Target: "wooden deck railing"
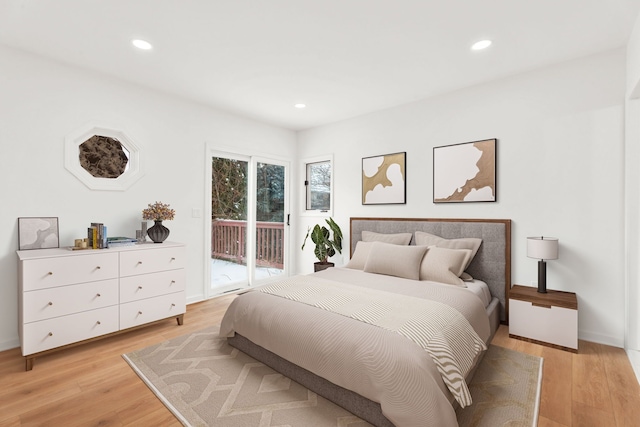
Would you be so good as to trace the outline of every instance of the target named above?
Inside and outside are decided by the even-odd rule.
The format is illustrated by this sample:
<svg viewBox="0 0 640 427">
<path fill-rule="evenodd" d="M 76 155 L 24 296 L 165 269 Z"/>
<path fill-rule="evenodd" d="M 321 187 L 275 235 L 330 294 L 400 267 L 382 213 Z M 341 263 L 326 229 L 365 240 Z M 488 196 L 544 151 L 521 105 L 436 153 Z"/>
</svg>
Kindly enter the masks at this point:
<svg viewBox="0 0 640 427">
<path fill-rule="evenodd" d="M 212 227 L 211 244 L 212 250 L 211 257 L 231 261 L 240 264 L 246 265 L 246 235 L 247 225 L 246 221 L 224 220 L 212 220 Z M 284 269 L 284 223 L 256 222 L 256 266 Z"/>
</svg>

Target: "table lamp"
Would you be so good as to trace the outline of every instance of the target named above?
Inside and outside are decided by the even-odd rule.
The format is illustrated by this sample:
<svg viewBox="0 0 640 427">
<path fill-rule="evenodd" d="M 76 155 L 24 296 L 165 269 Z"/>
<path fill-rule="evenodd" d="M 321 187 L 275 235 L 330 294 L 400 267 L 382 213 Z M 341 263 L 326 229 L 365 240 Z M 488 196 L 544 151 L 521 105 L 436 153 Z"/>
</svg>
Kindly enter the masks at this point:
<svg viewBox="0 0 640 427">
<path fill-rule="evenodd" d="M 530 258 L 539 259 L 538 266 L 538 288 L 537 292 L 542 293 L 546 293 L 546 260 L 558 259 L 558 239 L 551 237 L 539 237 L 527 237 L 527 256 Z"/>
</svg>

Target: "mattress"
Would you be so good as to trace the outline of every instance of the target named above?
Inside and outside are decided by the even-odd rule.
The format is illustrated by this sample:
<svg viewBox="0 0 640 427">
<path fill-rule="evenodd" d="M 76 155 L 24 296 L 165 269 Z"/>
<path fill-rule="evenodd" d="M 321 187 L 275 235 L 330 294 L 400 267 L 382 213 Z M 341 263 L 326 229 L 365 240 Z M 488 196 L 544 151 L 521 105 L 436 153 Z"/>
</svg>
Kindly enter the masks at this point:
<svg viewBox="0 0 640 427">
<path fill-rule="evenodd" d="M 464 282 L 467 287 L 466 289 L 473 293 L 480 298 L 486 309 L 491 302 L 493 298 L 491 294 L 488 286 L 485 282 L 480 280 L 474 279 L 475 280 Z"/>
</svg>

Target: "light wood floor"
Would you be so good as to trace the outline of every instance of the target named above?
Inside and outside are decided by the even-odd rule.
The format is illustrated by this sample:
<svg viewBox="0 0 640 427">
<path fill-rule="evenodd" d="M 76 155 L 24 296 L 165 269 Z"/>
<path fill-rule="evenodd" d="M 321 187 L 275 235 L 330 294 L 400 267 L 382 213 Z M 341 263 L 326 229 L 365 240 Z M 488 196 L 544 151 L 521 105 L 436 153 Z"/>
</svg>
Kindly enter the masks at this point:
<svg viewBox="0 0 640 427">
<path fill-rule="evenodd" d="M 18 348 L 0 353 L 0 426 L 180 426 L 180 424 L 122 359 L 121 354 L 141 348 L 218 323 L 234 296 L 226 296 L 188 306 L 184 326 L 177 326 L 175 320 L 171 320 L 113 337 L 72 348 L 37 359 L 33 371 L 24 372 L 24 361 Z M 578 355 L 509 338 L 507 327 L 501 326 L 493 341 L 497 345 L 544 357 L 544 369 L 539 426 L 578 426 L 583 427 L 640 426 L 640 388 L 625 353 L 622 349 L 581 341 Z"/>
</svg>

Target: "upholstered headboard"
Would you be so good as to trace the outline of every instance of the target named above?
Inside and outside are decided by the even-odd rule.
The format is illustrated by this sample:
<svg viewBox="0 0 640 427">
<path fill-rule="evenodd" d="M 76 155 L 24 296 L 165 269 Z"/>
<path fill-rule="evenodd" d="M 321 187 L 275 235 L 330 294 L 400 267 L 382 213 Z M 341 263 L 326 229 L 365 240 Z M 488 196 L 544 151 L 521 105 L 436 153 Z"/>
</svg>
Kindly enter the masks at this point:
<svg viewBox="0 0 640 427">
<path fill-rule="evenodd" d="M 499 299 L 501 305 L 500 312 L 500 319 L 502 323 L 508 324 L 508 295 L 511 285 L 511 220 L 503 219 L 443 219 L 421 218 L 350 218 L 350 253 L 353 254 L 356 243 L 362 239 L 362 231 L 371 231 L 379 233 L 401 233 L 421 231 L 433 234 L 448 239 L 468 237 L 482 238 L 482 243 L 475 257 L 466 271 L 474 277 L 486 282 L 493 296 Z M 410 243 L 414 244 L 415 238 Z"/>
</svg>

